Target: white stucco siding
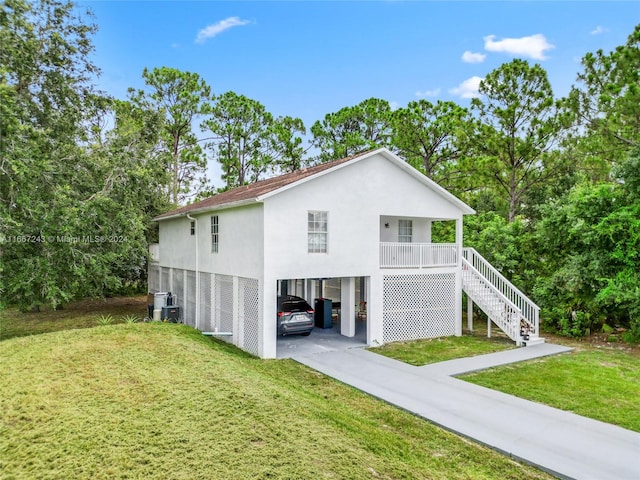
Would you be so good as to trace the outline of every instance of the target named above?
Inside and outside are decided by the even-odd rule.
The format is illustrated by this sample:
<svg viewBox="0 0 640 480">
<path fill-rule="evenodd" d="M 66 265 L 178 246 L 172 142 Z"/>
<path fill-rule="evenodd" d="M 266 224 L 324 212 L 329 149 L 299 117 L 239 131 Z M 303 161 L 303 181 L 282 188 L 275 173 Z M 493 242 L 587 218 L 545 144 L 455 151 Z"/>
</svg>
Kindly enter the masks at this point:
<svg viewBox="0 0 640 480">
<path fill-rule="evenodd" d="M 178 268 L 188 270 L 195 270 L 196 265 L 195 254 L 195 245 L 196 237 L 190 235 L 190 220 L 185 217 L 177 218 L 159 222 L 159 265 L 166 267 Z"/>
<path fill-rule="evenodd" d="M 160 222 L 160 265 L 175 268 L 251 278 L 262 278 L 263 269 L 263 237 L 262 204 L 251 205 L 193 215 L 197 223 L 197 235 L 190 235 L 190 220 L 185 216 Z M 214 214 L 218 216 L 219 240 L 218 253 L 212 253 L 211 218 Z M 198 268 L 196 268 L 196 237 L 198 242 Z"/>
<path fill-rule="evenodd" d="M 201 270 L 214 273 L 250 278 L 262 279 L 264 262 L 263 235 L 263 204 L 257 204 L 210 212 L 197 217 L 201 229 L 199 239 Z M 218 216 L 219 240 L 218 253 L 212 252 L 211 219 L 214 214 Z"/>
<path fill-rule="evenodd" d="M 358 276 L 368 276 L 379 269 L 379 243 L 381 239 L 381 216 L 385 215 L 416 220 L 417 236 L 414 241 L 428 241 L 427 232 L 427 218 L 462 218 L 462 213 L 460 209 L 380 155 L 376 155 L 360 162 L 355 162 L 265 199 L 265 269 L 273 278 L 300 278 Z M 328 253 L 307 253 L 307 212 L 316 211 L 328 211 Z M 397 241 L 397 224 L 395 237 L 389 241 Z"/>
</svg>

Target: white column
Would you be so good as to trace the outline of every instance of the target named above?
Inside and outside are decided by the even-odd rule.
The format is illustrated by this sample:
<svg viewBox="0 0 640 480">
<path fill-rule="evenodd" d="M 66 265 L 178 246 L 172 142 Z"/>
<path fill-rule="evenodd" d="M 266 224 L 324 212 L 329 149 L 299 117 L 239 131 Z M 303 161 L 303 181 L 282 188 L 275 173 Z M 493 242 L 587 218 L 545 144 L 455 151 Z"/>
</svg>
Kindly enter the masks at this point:
<svg viewBox="0 0 640 480">
<path fill-rule="evenodd" d="M 370 346 L 376 346 L 384 344 L 383 335 L 384 330 L 383 321 L 383 274 L 377 273 L 365 279 L 368 284 L 366 297 L 367 307 L 367 344 Z"/>
<path fill-rule="evenodd" d="M 469 332 L 473 332 L 473 302 L 469 295 L 467 295 L 467 310 L 468 328 Z"/>
<path fill-rule="evenodd" d="M 455 279 L 455 303 L 456 307 L 455 314 L 455 336 L 462 336 L 462 262 L 461 258 L 462 254 L 463 232 L 463 224 L 462 217 L 461 217 L 456 220 L 456 227 L 455 234 L 457 253 L 457 265 Z"/>
<path fill-rule="evenodd" d="M 262 314 L 260 320 L 260 341 L 259 350 L 261 358 L 276 358 L 277 346 L 277 307 L 276 303 L 277 297 L 276 278 L 267 278 L 262 281 L 260 290 L 261 296 Z"/>
<path fill-rule="evenodd" d="M 340 322 L 341 334 L 348 337 L 353 337 L 355 334 L 355 278 L 353 277 L 341 278 L 341 301 Z"/>
</svg>

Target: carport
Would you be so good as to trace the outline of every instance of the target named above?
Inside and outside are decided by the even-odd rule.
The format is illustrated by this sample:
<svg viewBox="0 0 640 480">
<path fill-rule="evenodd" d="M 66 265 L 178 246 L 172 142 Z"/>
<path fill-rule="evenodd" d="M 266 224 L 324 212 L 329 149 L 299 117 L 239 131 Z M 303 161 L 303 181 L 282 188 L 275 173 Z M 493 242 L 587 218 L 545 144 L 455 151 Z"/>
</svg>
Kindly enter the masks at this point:
<svg viewBox="0 0 640 480">
<path fill-rule="evenodd" d="M 277 357 L 278 359 L 309 355 L 328 352 L 344 350 L 352 348 L 361 348 L 366 347 L 366 321 L 356 321 L 356 331 L 354 337 L 348 337 L 340 334 L 338 327 L 334 325 L 331 329 L 314 328 L 309 336 L 291 335 L 293 336 L 278 337 L 277 342 Z"/>
<path fill-rule="evenodd" d="M 331 299 L 333 308 L 331 314 L 331 328 L 323 328 L 316 326 L 309 336 L 294 335 L 282 337 L 278 336 L 276 344 L 276 358 L 289 358 L 299 355 L 305 355 L 367 346 L 367 326 L 366 303 L 369 279 L 365 277 L 346 277 L 339 278 L 292 279 L 278 281 L 277 291 L 278 295 L 295 295 L 303 298 L 315 308 L 315 299 L 322 298 Z"/>
</svg>

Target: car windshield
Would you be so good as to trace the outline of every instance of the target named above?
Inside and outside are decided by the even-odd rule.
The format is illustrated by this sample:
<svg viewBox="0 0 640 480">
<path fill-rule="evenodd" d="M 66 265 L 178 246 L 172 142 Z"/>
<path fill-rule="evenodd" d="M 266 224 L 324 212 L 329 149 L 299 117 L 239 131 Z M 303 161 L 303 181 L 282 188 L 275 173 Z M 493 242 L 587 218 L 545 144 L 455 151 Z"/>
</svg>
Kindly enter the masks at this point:
<svg viewBox="0 0 640 480">
<path fill-rule="evenodd" d="M 284 300 L 281 305 L 281 311 L 286 312 L 297 312 L 311 310 L 311 308 L 307 302 L 301 299 L 298 300 L 294 299 L 289 300 Z"/>
</svg>

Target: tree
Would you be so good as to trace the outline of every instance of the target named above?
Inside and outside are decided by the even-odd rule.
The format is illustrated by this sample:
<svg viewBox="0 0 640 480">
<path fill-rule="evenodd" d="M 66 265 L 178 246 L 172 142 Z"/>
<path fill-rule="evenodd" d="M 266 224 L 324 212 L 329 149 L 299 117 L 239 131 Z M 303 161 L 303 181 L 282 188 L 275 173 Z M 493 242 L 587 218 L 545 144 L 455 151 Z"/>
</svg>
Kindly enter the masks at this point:
<svg viewBox="0 0 640 480">
<path fill-rule="evenodd" d="M 595 184 L 584 182 L 574 187 L 567 195 L 544 206 L 542 220 L 535 226 L 540 261 L 535 292 L 546 319 L 563 334 L 581 336 L 604 324 L 630 327 L 640 341 L 640 244 L 640 174 L 640 154 L 636 150 L 616 171 L 617 181 Z"/>
<path fill-rule="evenodd" d="M 74 250 L 65 244 L 42 241 L 60 235 L 68 225 L 64 222 L 75 212 L 70 182 L 80 179 L 85 171 L 84 152 L 79 146 L 86 138 L 84 127 L 85 112 L 93 110 L 96 97 L 89 79 L 100 72 L 88 59 L 92 49 L 91 36 L 95 31 L 88 12 L 80 15 L 71 3 L 52 0 L 34 2 L 7 0 L 2 4 L 0 14 L 0 127 L 0 225 L 4 241 L 0 246 L 0 270 L 12 274 L 0 276 L 4 284 L 0 286 L 7 293 L 1 298 L 27 306 L 48 302 L 54 305 L 70 298 L 76 283 L 83 281 L 69 276 L 68 265 L 73 262 Z"/>
<path fill-rule="evenodd" d="M 272 123 L 270 130 L 270 148 L 273 159 L 273 163 L 283 172 L 292 172 L 301 168 L 303 164 L 303 157 L 305 150 L 302 146 L 303 141 L 301 136 L 307 133 L 302 119 L 286 116 L 276 118 Z"/>
<path fill-rule="evenodd" d="M 532 67 L 524 60 L 516 59 L 490 72 L 480 84 L 479 93 L 484 97 L 472 99 L 472 110 L 478 113 L 481 124 L 479 135 L 475 136 L 474 149 L 479 155 L 486 181 L 505 196 L 508 202 L 508 219 L 512 222 L 521 208 L 524 197 L 532 188 L 554 179 L 565 172 L 564 157 L 551 153 L 558 144 L 567 125 L 567 118 L 554 98 L 545 70 L 537 64 Z"/>
<path fill-rule="evenodd" d="M 274 120 L 272 116 L 261 103 L 230 91 L 219 96 L 209 111 L 210 116 L 201 125 L 203 130 L 212 132 L 214 140 L 207 145 L 213 152 L 216 159 L 221 164 L 223 171 L 222 178 L 226 184 L 226 188 L 232 188 L 259 180 L 272 166 L 272 158 L 269 154 L 272 144 L 270 135 Z"/>
<path fill-rule="evenodd" d="M 196 194 L 206 183 L 205 173 L 207 164 L 206 157 L 192 129 L 192 124 L 198 116 L 204 113 L 211 94 L 211 89 L 197 73 L 185 72 L 170 67 L 160 67 L 152 70 L 144 69 L 142 74 L 149 91 L 130 89 L 130 99 L 138 106 L 147 110 L 155 109 L 164 113 L 165 117 L 163 138 L 166 148 L 166 168 L 172 174 L 168 190 L 168 197 L 174 205 L 182 204 L 186 198 Z"/>
<path fill-rule="evenodd" d="M 389 145 L 391 130 L 390 120 L 391 110 L 389 103 L 385 100 L 374 98 L 370 98 L 353 107 L 345 107 L 334 113 L 327 114 L 322 122 L 316 121 L 310 130 L 313 136 L 312 145 L 320 150 L 317 159 L 322 162 L 350 156 L 368 150 Z"/>
<path fill-rule="evenodd" d="M 4 3 L 0 12 L 0 134 L 0 271 L 11 275 L 0 275 L 1 300 L 28 310 L 47 304 L 55 307 L 76 298 L 95 297 L 132 291 L 144 284 L 148 240 L 154 233 L 149 227 L 151 218 L 167 208 L 158 192 L 158 184 L 164 185 L 163 147 L 158 149 L 165 119 L 155 111 L 142 109 L 126 102 L 117 102 L 95 92 L 90 78 L 99 72 L 89 59 L 92 48 L 91 36 L 95 29 L 71 4 L 52 0 L 29 2 L 11 0 Z M 106 127 L 115 116 L 115 127 L 108 132 Z"/>
<path fill-rule="evenodd" d="M 578 74 L 578 86 L 574 86 L 569 96 L 570 104 L 577 119 L 577 123 L 581 161 L 585 167 L 598 172 L 597 179 L 606 178 L 612 165 L 625 159 L 631 150 L 640 146 L 640 25 L 637 25 L 625 44 L 608 53 L 599 50 L 594 53 L 587 53 L 582 60 L 583 71 Z"/>
<path fill-rule="evenodd" d="M 399 108 L 391 114 L 393 135 L 391 142 L 406 161 L 445 188 L 459 193 L 465 189 L 465 183 L 470 179 L 469 168 L 465 163 L 468 140 L 473 128 L 473 123 L 468 110 L 452 102 L 438 102 L 434 105 L 425 99 L 408 103 L 407 108 Z"/>
</svg>

